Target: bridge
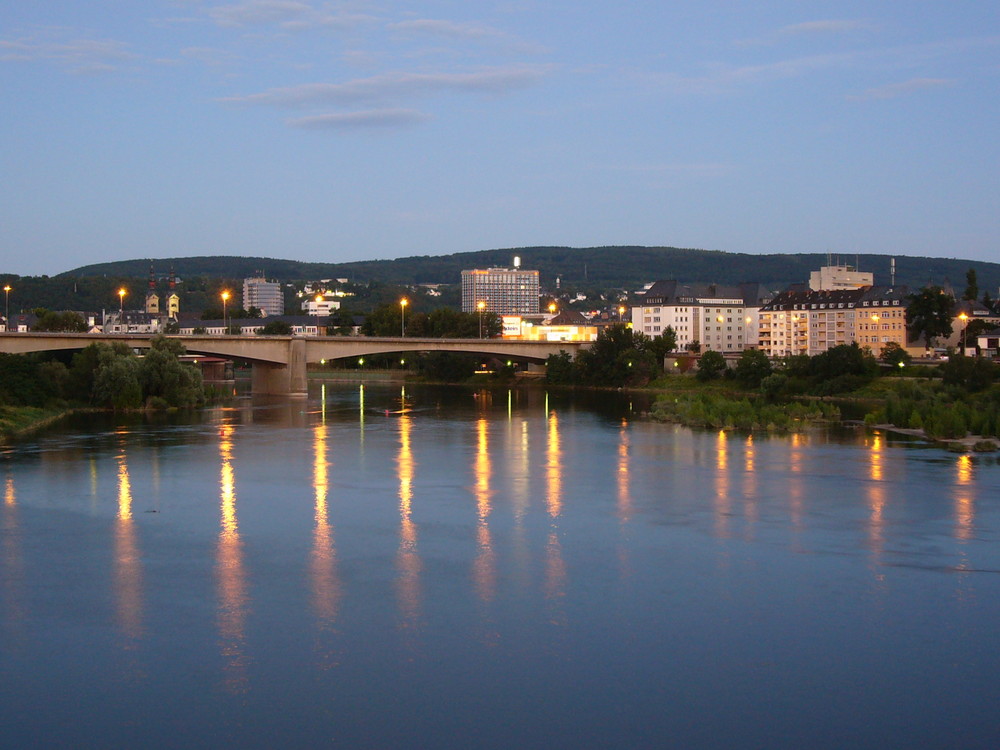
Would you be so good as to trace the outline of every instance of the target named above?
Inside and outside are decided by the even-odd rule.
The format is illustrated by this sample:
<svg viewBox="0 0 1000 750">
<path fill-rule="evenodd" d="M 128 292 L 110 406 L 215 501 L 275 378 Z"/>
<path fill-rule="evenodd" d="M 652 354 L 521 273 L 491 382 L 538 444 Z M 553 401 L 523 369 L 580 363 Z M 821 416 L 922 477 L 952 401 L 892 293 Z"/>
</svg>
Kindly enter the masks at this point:
<svg viewBox="0 0 1000 750">
<path fill-rule="evenodd" d="M 548 356 L 564 351 L 574 356 L 582 348 L 588 348 L 591 342 L 557 341 L 532 341 L 512 339 L 457 339 L 349 337 L 257 336 L 166 335 L 168 339 L 179 341 L 190 354 L 223 357 L 251 363 L 251 388 L 254 393 L 305 396 L 307 386 L 306 365 L 323 361 L 371 356 L 375 354 L 440 351 L 470 353 L 505 359 L 544 362 Z M 18 354 L 37 352 L 82 349 L 91 344 L 122 342 L 134 349 L 149 348 L 153 334 L 100 334 L 78 333 L 0 332 L 0 352 Z"/>
</svg>

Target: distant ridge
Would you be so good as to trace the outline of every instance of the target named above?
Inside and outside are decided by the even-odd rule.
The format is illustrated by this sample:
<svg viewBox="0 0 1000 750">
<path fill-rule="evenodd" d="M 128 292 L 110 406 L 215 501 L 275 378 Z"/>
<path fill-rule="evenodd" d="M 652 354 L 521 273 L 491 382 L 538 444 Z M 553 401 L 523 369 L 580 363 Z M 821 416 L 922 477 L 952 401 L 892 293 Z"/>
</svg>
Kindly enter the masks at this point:
<svg viewBox="0 0 1000 750">
<path fill-rule="evenodd" d="M 515 255 L 522 257 L 522 267 L 540 270 L 543 287 L 552 289 L 558 276 L 563 287 L 579 287 L 636 289 L 656 279 L 675 279 L 691 282 L 730 284 L 756 280 L 777 291 L 794 282 L 808 281 L 810 272 L 829 262 L 826 253 L 778 254 L 760 255 L 671 247 L 615 246 L 580 248 L 541 246 L 484 250 L 436 256 L 416 256 L 387 260 L 323 263 L 259 257 L 207 256 L 152 258 L 155 271 L 164 275 L 171 267 L 180 277 L 197 276 L 240 278 L 255 275 L 262 269 L 268 277 L 288 281 L 343 277 L 359 283 L 377 282 L 386 284 L 459 283 L 462 269 L 509 265 Z M 969 260 L 882 254 L 833 254 L 833 260 L 875 273 L 876 284 L 890 284 L 890 258 L 896 257 L 896 284 L 914 288 L 933 283 L 953 287 L 959 294 L 965 287 L 965 272 L 974 267 L 980 288 L 995 297 L 1000 283 L 1000 264 Z M 143 278 L 149 273 L 150 258 L 87 265 L 59 274 L 58 278 L 77 278 L 98 276 Z"/>
</svg>

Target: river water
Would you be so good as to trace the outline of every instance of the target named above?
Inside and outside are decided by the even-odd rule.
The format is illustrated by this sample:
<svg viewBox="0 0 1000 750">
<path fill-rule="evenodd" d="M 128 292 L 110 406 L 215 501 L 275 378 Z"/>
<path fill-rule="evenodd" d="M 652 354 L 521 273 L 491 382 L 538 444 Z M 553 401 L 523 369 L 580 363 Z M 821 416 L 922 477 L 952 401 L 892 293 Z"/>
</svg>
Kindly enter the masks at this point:
<svg viewBox="0 0 1000 750">
<path fill-rule="evenodd" d="M 961 455 L 864 431 L 830 430 L 776 438 L 703 432 L 645 421 L 628 397 L 366 385 L 315 385 L 307 401 L 241 399 L 236 405 L 175 418 L 84 418 L 3 449 L 0 473 L 0 722 L 4 747 L 417 747 L 423 748 L 852 747 L 997 747 L 1000 743 L 1000 543 L 1000 469 L 994 457 Z"/>
</svg>

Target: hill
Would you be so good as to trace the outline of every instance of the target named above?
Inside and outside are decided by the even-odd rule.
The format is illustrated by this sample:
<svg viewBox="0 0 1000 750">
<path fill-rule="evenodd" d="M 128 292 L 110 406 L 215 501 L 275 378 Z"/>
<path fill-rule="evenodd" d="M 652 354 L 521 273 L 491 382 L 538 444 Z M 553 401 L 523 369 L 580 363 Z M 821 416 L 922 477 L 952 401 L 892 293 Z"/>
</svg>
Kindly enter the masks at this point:
<svg viewBox="0 0 1000 750">
<path fill-rule="evenodd" d="M 320 263 L 257 257 L 205 256 L 154 259 L 153 264 L 160 275 L 172 268 L 181 278 L 196 276 L 235 278 L 251 276 L 262 270 L 267 277 L 287 281 L 345 277 L 356 283 L 378 282 L 388 284 L 459 283 L 462 269 L 509 265 L 515 255 L 522 257 L 522 267 L 539 270 L 544 288 L 551 288 L 558 277 L 563 288 L 622 288 L 632 290 L 657 279 L 678 279 L 686 282 L 727 283 L 758 281 L 777 291 L 793 283 L 808 281 L 809 273 L 828 262 L 826 254 L 783 254 L 759 255 L 667 247 L 622 246 L 583 248 L 557 247 L 534 247 L 495 249 L 436 256 L 416 256 L 396 259 L 333 263 Z M 896 257 L 896 283 L 918 288 L 928 284 L 953 285 L 960 294 L 964 288 L 967 269 L 976 268 L 980 289 L 994 293 L 1000 285 L 1000 264 L 956 259 L 865 254 L 856 256 L 840 256 L 840 261 L 874 273 L 876 284 L 890 284 L 890 257 Z M 64 279 L 94 277 L 143 278 L 149 273 L 149 258 L 88 265 L 58 275 Z"/>
</svg>

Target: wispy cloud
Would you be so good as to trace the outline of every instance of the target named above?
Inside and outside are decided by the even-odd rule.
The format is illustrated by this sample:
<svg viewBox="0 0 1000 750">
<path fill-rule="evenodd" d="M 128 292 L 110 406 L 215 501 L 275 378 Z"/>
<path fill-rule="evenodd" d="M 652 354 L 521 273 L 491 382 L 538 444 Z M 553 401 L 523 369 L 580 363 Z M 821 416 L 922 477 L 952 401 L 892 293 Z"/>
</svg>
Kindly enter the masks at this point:
<svg viewBox="0 0 1000 750">
<path fill-rule="evenodd" d="M 245 0 L 234 4 L 213 6 L 207 10 L 208 16 L 220 26 L 233 27 L 270 26 L 292 31 L 318 27 L 339 28 L 350 28 L 364 21 L 372 20 L 371 16 L 358 13 L 346 12 L 328 3 L 317 5 L 297 0 Z"/>
<path fill-rule="evenodd" d="M 822 19 L 787 25 L 779 28 L 761 37 L 740 40 L 737 44 L 741 46 L 771 45 L 787 38 L 814 35 L 826 35 L 843 34 L 872 28 L 871 22 L 855 19 Z"/>
<path fill-rule="evenodd" d="M 648 174 L 685 175 L 702 178 L 713 178 L 731 174 L 735 169 L 734 165 L 725 163 L 711 162 L 695 162 L 691 163 L 678 163 L 660 164 L 618 165 L 610 168 L 614 171 Z"/>
<path fill-rule="evenodd" d="M 413 126 L 431 118 L 427 115 L 416 110 L 404 109 L 377 109 L 357 112 L 325 114 L 294 119 L 287 121 L 288 126 L 306 129 L 327 130 L 355 130 L 397 128 Z"/>
<path fill-rule="evenodd" d="M 523 54 L 547 54 L 550 50 L 542 45 L 522 40 L 502 30 L 481 23 L 462 23 L 440 19 L 412 19 L 387 25 L 389 29 L 411 35 L 425 35 L 449 40 L 479 42 L 493 45 Z"/>
<path fill-rule="evenodd" d="M 956 79 L 934 78 L 916 78 L 905 81 L 871 88 L 860 94 L 846 97 L 852 100 L 882 100 L 895 98 L 926 90 L 952 86 L 956 84 Z"/>
<path fill-rule="evenodd" d="M 717 63 L 706 66 L 705 72 L 699 75 L 685 75 L 673 72 L 639 74 L 654 85 L 676 93 L 703 94 L 720 94 L 731 93 L 752 86 L 779 80 L 798 78 L 810 74 L 840 69 L 891 70 L 912 69 L 943 58 L 971 53 L 980 49 L 989 49 L 1000 46 L 1000 36 L 945 40 L 912 45 L 804 56 L 751 65 L 733 65 Z"/>
<path fill-rule="evenodd" d="M 504 32 L 485 25 L 469 23 L 458 23 L 446 20 L 430 19 L 415 19 L 396 23 L 389 24 L 390 29 L 400 31 L 423 33 L 451 38 L 466 39 L 501 38 L 506 36 Z"/>
<path fill-rule="evenodd" d="M 470 73 L 423 73 L 395 72 L 338 83 L 314 83 L 271 89 L 260 93 L 226 98 L 227 103 L 283 106 L 304 106 L 316 104 L 345 104 L 417 96 L 443 92 L 503 93 L 531 85 L 544 76 L 544 69 L 539 67 L 520 66 L 505 68 L 492 68 Z"/>
<path fill-rule="evenodd" d="M 23 37 L 15 39 L 0 39 L 0 61 L 14 62 L 21 61 L 47 61 L 63 65 L 68 71 L 76 73 L 93 73 L 113 71 L 119 68 L 123 63 L 137 58 L 125 43 L 112 40 L 86 39 L 82 38 L 61 40 L 32 37 Z"/>
<path fill-rule="evenodd" d="M 868 22 L 854 19 L 827 19 L 803 22 L 782 27 L 775 32 L 778 36 L 784 36 L 823 33 L 843 33 L 871 27 Z"/>
</svg>

